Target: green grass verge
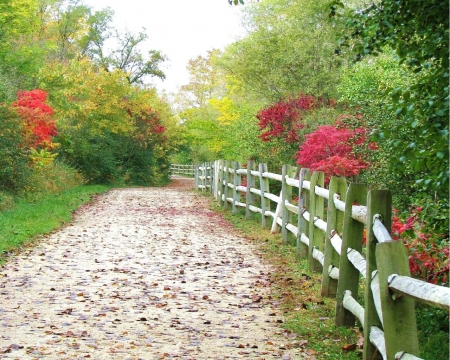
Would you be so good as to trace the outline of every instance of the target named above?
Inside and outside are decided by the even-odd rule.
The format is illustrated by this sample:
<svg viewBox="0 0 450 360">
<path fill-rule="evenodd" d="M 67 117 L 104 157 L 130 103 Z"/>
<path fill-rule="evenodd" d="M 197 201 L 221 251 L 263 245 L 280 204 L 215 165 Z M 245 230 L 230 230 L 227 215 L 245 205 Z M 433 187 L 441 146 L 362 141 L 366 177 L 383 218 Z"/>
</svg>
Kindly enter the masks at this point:
<svg viewBox="0 0 450 360">
<path fill-rule="evenodd" d="M 46 194 L 33 201 L 27 201 L 20 199 L 16 199 L 14 207 L 10 210 L 0 212 L 0 264 L 4 262 L 6 254 L 10 252 L 19 250 L 20 248 L 29 244 L 38 236 L 52 231 L 71 221 L 73 212 L 81 205 L 90 201 L 94 195 L 107 191 L 111 187 L 100 185 L 93 186 L 79 186 L 62 192 L 57 194 Z"/>
</svg>

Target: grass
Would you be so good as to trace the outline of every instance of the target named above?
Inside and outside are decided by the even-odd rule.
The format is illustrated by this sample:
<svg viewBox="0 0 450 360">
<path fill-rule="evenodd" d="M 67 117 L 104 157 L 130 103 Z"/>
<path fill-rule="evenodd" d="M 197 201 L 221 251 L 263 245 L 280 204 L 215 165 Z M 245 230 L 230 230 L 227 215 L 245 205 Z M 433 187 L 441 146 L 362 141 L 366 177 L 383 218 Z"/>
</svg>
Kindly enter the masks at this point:
<svg viewBox="0 0 450 360">
<path fill-rule="evenodd" d="M 71 221 L 73 212 L 83 204 L 89 202 L 95 194 L 102 193 L 110 188 L 106 186 L 99 185 L 97 186 L 80 186 L 58 193 L 41 195 L 39 198 L 26 200 L 20 199 L 15 199 L 15 202 L 11 209 L 0 212 L 0 264 L 4 262 L 6 255 L 10 252 L 18 251 L 23 247 L 32 244 L 38 236 L 52 231 L 63 226 Z"/>
</svg>

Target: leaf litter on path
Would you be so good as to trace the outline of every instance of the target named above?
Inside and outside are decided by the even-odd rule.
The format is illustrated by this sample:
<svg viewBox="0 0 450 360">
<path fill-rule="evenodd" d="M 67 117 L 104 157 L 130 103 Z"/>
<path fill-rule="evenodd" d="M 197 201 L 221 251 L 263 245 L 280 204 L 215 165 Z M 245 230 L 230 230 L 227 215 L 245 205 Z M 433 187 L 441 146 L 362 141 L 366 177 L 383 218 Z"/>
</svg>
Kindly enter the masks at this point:
<svg viewBox="0 0 450 360">
<path fill-rule="evenodd" d="M 242 237 L 221 217 L 208 209 L 208 200 L 188 190 L 192 185 L 191 180 L 179 178 L 174 185 L 163 188 L 137 188 L 113 190 L 98 198 L 94 203 L 79 210 L 75 219 L 70 225 L 43 238 L 37 247 L 10 258 L 0 272 L 0 359 L 164 359 L 169 358 L 190 359 L 296 359 L 308 357 L 289 345 L 289 341 L 280 329 L 281 315 L 270 297 L 270 267 L 262 262 L 250 243 Z"/>
</svg>

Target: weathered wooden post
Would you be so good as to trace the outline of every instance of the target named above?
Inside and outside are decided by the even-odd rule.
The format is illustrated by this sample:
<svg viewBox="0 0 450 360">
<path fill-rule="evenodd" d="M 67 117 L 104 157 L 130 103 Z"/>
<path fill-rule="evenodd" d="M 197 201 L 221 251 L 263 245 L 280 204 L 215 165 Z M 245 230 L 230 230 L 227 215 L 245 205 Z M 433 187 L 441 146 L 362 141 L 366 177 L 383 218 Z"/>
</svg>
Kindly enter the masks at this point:
<svg viewBox="0 0 450 360">
<path fill-rule="evenodd" d="M 303 214 L 306 210 L 309 205 L 309 191 L 303 188 L 303 180 L 310 181 L 311 175 L 309 169 L 305 168 L 301 168 L 299 175 L 299 191 L 298 210 L 299 208 L 298 217 L 298 234 L 296 252 L 296 256 L 299 258 L 304 258 L 308 256 L 309 247 L 301 241 L 301 236 L 308 237 L 309 235 L 309 225 L 308 221 L 304 218 Z"/>
<path fill-rule="evenodd" d="M 214 163 L 214 187 L 213 191 L 214 193 L 214 197 L 216 200 L 217 201 L 218 199 L 219 185 L 220 179 L 219 181 L 220 175 L 219 177 L 220 160 L 215 160 Z"/>
<path fill-rule="evenodd" d="M 287 209 L 285 205 L 287 200 L 290 204 L 292 201 L 292 186 L 288 185 L 286 181 L 287 176 L 294 179 L 297 168 L 290 165 L 283 165 L 282 170 L 282 189 L 281 198 L 282 212 L 281 210 L 282 218 L 282 239 L 283 243 L 295 242 L 292 232 L 291 234 L 286 227 L 287 224 L 292 223 L 292 212 Z"/>
<path fill-rule="evenodd" d="M 349 311 L 344 308 L 343 303 L 344 293 L 347 289 L 352 293 L 354 298 L 357 298 L 359 283 L 359 279 L 360 273 L 347 258 L 347 249 L 352 248 L 361 253 L 364 230 L 364 224 L 352 218 L 353 206 L 355 203 L 359 205 L 366 205 L 367 197 L 367 190 L 366 185 L 351 183 L 348 189 L 345 200 L 345 211 L 343 223 L 342 246 L 339 267 L 339 278 L 336 297 L 336 319 L 335 321 L 337 326 L 355 326 L 355 316 Z"/>
<path fill-rule="evenodd" d="M 260 181 L 261 199 L 261 208 L 262 212 L 261 217 L 262 227 L 266 227 L 270 226 L 270 224 L 268 220 L 269 216 L 266 216 L 265 213 L 266 211 L 270 211 L 270 200 L 265 197 L 264 194 L 270 192 L 269 189 L 269 179 L 264 177 L 263 178 L 263 173 L 268 171 L 267 170 L 267 164 L 263 163 L 259 164 Z"/>
<path fill-rule="evenodd" d="M 375 254 L 379 280 L 379 287 L 383 328 L 385 341 L 387 359 L 394 359 L 396 353 L 402 351 L 406 352 L 413 355 L 419 356 L 417 329 L 414 299 L 407 296 L 392 296 L 388 287 L 388 279 L 391 274 L 396 274 L 411 277 L 407 250 L 402 241 L 392 241 L 390 235 L 383 239 L 381 239 L 377 236 L 378 243 L 376 245 Z M 369 230 L 377 235 L 378 231 L 377 227 L 381 229 L 383 226 L 390 234 L 391 226 L 391 196 L 389 191 L 376 191 L 372 190 L 369 194 L 370 204 L 372 207 L 369 212 L 371 219 Z"/>
<path fill-rule="evenodd" d="M 344 214 L 344 212 L 337 209 L 334 203 L 334 196 L 338 194 L 340 200 L 344 201 L 347 189 L 347 182 L 345 178 L 337 177 L 333 176 L 330 181 L 329 192 L 327 218 L 327 233 L 325 237 L 324 259 L 324 263 L 322 275 L 322 285 L 321 292 L 322 296 L 335 297 L 337 292 L 338 280 L 330 278 L 329 273 L 330 267 L 339 267 L 340 259 L 340 255 L 334 248 L 331 242 L 331 239 L 335 233 L 338 234 L 342 234 Z"/>
<path fill-rule="evenodd" d="M 237 191 L 237 187 L 241 185 L 241 175 L 237 173 L 239 172 L 237 170 L 241 168 L 241 164 L 238 162 L 233 162 L 233 200 L 232 213 L 236 214 L 239 211 L 237 206 L 236 205 L 236 201 L 237 203 L 240 199 L 240 193 L 241 192 Z"/>
<path fill-rule="evenodd" d="M 309 225 L 309 249 L 308 256 L 310 269 L 315 272 L 322 272 L 322 264 L 317 260 L 313 258 L 313 251 L 315 247 L 319 250 L 323 252 L 324 244 L 324 235 L 323 231 L 315 226 L 315 222 L 319 219 L 323 219 L 324 215 L 324 199 L 315 193 L 315 185 L 322 187 L 324 186 L 324 176 L 323 172 L 319 172 L 317 171 L 312 174 L 310 182 L 309 205 L 310 218 Z"/>
<path fill-rule="evenodd" d="M 254 206 L 254 195 L 250 190 L 250 189 L 255 187 L 255 177 L 252 175 L 252 171 L 256 171 L 256 165 L 254 161 L 250 160 L 247 164 L 247 176 L 246 197 L 246 219 L 253 219 L 254 215 L 253 211 L 250 210 L 250 206 Z"/>
</svg>

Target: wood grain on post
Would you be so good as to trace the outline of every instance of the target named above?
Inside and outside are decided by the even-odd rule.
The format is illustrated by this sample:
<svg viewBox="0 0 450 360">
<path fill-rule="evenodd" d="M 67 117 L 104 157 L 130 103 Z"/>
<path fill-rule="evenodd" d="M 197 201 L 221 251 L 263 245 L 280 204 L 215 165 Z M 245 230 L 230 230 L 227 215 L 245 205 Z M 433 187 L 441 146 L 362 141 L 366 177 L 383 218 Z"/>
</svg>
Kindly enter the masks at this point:
<svg viewBox="0 0 450 360">
<path fill-rule="evenodd" d="M 196 163 L 194 173 L 195 185 L 195 189 L 198 190 L 199 184 L 199 175 L 200 177 L 199 170 L 199 166 L 201 165 L 197 164 Z"/>
<path fill-rule="evenodd" d="M 345 178 L 336 177 L 332 177 L 330 181 L 329 192 L 327 218 L 327 233 L 325 236 L 325 241 L 324 256 L 325 254 L 324 265 L 322 275 L 322 282 L 321 295 L 324 296 L 332 297 L 336 296 L 337 290 L 338 280 L 330 278 L 329 271 L 330 266 L 335 267 L 339 267 L 340 259 L 340 255 L 334 248 L 331 242 L 331 238 L 335 233 L 342 234 L 343 228 L 344 213 L 336 208 L 334 202 L 334 195 L 338 194 L 343 202 L 345 199 L 347 188 L 347 182 Z"/>
<path fill-rule="evenodd" d="M 385 216 L 387 228 L 390 228 L 391 217 L 392 209 L 391 205 L 392 201 L 390 192 L 386 190 L 378 191 L 371 190 L 368 195 L 367 206 L 367 222 L 366 245 L 366 282 L 364 298 L 365 316 L 364 322 L 366 325 L 364 329 L 364 346 L 363 353 L 364 359 L 370 359 L 376 351 L 376 347 L 370 342 L 370 327 L 382 328 L 382 321 L 378 316 L 372 290 L 370 284 L 372 278 L 372 274 L 377 268 L 377 264 L 375 251 L 377 242 L 373 229 L 373 219 L 375 214 L 382 214 Z"/>
<path fill-rule="evenodd" d="M 366 205 L 367 197 L 367 190 L 366 185 L 353 183 L 348 187 L 345 199 L 345 210 L 343 222 L 342 247 L 341 255 L 339 265 L 339 278 L 336 297 L 336 318 L 335 322 L 337 326 L 348 326 L 350 327 L 355 325 L 355 316 L 349 311 L 344 308 L 343 303 L 344 294 L 346 290 L 350 290 L 354 297 L 357 298 L 359 283 L 359 272 L 348 259 L 346 255 L 349 247 L 361 252 L 363 237 L 364 229 L 364 224 L 352 218 L 352 208 L 353 204 Z M 367 313 L 367 308 L 365 312 Z"/>
</svg>

